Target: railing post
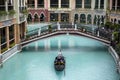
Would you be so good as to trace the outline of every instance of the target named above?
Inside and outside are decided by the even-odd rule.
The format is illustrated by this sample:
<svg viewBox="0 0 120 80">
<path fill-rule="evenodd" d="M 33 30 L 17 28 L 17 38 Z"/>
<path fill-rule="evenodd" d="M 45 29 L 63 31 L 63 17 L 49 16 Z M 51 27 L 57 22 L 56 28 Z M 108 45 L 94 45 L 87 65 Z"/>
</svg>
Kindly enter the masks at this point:
<svg viewBox="0 0 120 80">
<path fill-rule="evenodd" d="M 0 56 L 0 67 L 3 67 L 3 58 L 1 53 Z"/>
<path fill-rule="evenodd" d="M 40 36 L 41 32 L 41 26 L 38 31 L 38 36 Z"/>
<path fill-rule="evenodd" d="M 77 24 L 75 24 L 75 30 L 77 30 Z"/>
<path fill-rule="evenodd" d="M 58 23 L 57 21 L 58 30 L 61 30 L 60 27 L 59 21 Z"/>
<path fill-rule="evenodd" d="M 99 30 L 98 28 L 97 35 L 99 38 Z"/>
</svg>

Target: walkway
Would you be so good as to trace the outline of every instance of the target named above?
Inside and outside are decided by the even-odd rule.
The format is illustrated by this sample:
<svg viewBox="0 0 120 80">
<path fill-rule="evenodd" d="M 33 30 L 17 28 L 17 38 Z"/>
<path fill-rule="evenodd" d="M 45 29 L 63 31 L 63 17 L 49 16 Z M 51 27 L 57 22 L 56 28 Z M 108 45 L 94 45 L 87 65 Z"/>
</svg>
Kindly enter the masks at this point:
<svg viewBox="0 0 120 80">
<path fill-rule="evenodd" d="M 91 28 L 87 28 L 84 26 L 82 26 L 75 24 L 74 25 L 69 23 L 70 24 L 66 23 L 61 23 L 63 24 L 56 23 L 58 24 L 53 24 L 49 26 L 45 26 L 31 31 L 27 33 L 26 38 L 21 41 L 21 46 L 23 47 L 30 43 L 31 43 L 38 40 L 53 36 L 63 34 L 71 34 L 83 36 L 91 38 L 102 42 L 108 44 L 110 44 L 110 36 L 107 35 L 109 34 L 104 34 L 106 33 L 102 34 L 101 32 L 94 29 L 94 30 Z M 102 35 L 100 35 L 101 33 Z"/>
</svg>

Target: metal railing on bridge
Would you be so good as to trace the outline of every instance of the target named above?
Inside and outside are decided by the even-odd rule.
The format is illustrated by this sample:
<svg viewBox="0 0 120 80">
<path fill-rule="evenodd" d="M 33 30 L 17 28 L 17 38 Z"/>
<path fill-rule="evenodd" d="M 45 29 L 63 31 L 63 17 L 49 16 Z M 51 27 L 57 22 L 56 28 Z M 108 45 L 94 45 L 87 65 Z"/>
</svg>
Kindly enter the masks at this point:
<svg viewBox="0 0 120 80">
<path fill-rule="evenodd" d="M 27 31 L 26 38 L 23 40 L 21 41 L 25 41 L 38 37 L 39 36 L 46 35 L 52 33 L 56 31 L 64 30 L 68 31 L 66 30 L 78 31 L 86 34 L 91 35 L 95 37 L 99 37 L 98 38 L 110 41 L 111 40 L 111 36 L 112 34 L 108 31 L 104 30 L 106 29 L 94 27 L 90 25 L 75 24 L 71 23 L 56 23 L 49 25 L 45 26 L 32 30 L 28 32 Z"/>
</svg>

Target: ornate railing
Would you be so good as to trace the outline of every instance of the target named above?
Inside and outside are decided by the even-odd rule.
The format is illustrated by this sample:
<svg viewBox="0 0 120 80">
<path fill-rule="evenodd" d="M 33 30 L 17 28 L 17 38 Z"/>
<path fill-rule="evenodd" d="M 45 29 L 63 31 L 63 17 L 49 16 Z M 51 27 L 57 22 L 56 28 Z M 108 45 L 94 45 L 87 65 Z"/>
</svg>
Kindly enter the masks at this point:
<svg viewBox="0 0 120 80">
<path fill-rule="evenodd" d="M 58 24 L 54 24 L 46 26 L 45 26 L 32 30 L 28 32 L 27 31 L 26 37 L 23 41 L 22 39 L 22 42 L 31 40 L 32 39 L 45 35 L 59 31 L 65 31 L 68 32 L 66 31 L 80 32 L 85 34 L 88 35 L 99 38 L 100 39 L 106 40 L 109 41 L 111 40 L 111 33 L 101 28 L 94 27 L 92 26 L 93 27 L 86 25 L 77 24 L 67 23 L 56 23 Z"/>
</svg>

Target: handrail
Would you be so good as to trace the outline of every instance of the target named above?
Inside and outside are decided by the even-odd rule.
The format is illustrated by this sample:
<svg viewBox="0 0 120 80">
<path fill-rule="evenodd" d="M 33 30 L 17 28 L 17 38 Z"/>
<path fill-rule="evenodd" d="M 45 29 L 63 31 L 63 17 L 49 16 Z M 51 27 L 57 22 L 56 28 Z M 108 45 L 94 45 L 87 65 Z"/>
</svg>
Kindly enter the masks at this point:
<svg viewBox="0 0 120 80">
<path fill-rule="evenodd" d="M 49 34 L 59 31 L 67 31 L 63 33 L 65 33 L 71 31 L 75 32 L 73 33 L 80 32 L 85 34 L 88 35 L 95 37 L 93 38 L 98 40 L 99 39 L 105 40 L 110 42 L 111 38 L 111 34 L 107 32 L 104 32 L 104 30 L 99 30 L 95 27 L 90 27 L 87 25 L 83 25 L 68 23 L 56 23 L 58 24 L 54 23 L 56 24 L 51 24 L 51 26 L 48 25 L 48 26 L 41 27 L 33 30 L 27 33 L 26 35 L 26 39 L 22 40 L 22 42 L 30 40 L 35 38 L 38 37 Z M 86 36 L 86 38 L 87 37 L 89 36 Z M 82 35 L 84 36 L 83 34 Z"/>
</svg>

